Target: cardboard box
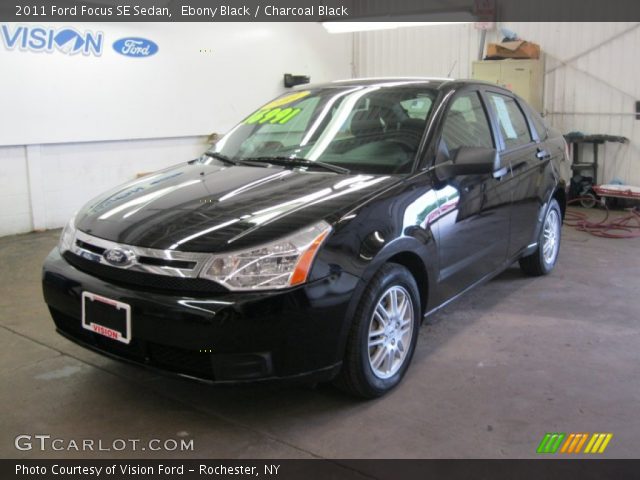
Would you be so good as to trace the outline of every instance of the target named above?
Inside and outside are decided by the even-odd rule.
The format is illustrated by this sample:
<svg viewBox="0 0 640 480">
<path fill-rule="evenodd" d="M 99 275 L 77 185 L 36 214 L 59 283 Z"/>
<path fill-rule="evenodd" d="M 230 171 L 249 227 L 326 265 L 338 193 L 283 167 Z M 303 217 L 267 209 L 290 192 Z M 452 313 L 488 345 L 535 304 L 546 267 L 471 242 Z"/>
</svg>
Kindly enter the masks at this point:
<svg viewBox="0 0 640 480">
<path fill-rule="evenodd" d="M 486 58 L 489 59 L 512 58 L 519 59 L 538 59 L 540 56 L 540 46 L 536 43 L 521 40 L 517 41 L 514 41 L 498 43 L 488 43 Z"/>
</svg>

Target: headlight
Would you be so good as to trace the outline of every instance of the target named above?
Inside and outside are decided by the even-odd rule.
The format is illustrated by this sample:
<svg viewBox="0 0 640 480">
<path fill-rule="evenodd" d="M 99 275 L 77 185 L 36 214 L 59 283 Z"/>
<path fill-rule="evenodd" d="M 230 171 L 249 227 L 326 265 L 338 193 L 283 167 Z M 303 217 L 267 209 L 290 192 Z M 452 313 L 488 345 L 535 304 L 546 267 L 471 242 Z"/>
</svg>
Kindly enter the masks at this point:
<svg viewBox="0 0 640 480">
<path fill-rule="evenodd" d="M 58 246 L 60 253 L 70 250 L 73 245 L 75 238 L 76 231 L 75 224 L 75 213 L 64 228 L 61 235 Z"/>
<path fill-rule="evenodd" d="M 331 230 L 330 225 L 322 221 L 281 240 L 256 248 L 231 253 L 212 256 L 203 269 L 200 276 L 217 282 L 232 290 L 251 290 L 284 288 L 300 284 L 306 281 L 316 254 L 320 246 Z"/>
</svg>

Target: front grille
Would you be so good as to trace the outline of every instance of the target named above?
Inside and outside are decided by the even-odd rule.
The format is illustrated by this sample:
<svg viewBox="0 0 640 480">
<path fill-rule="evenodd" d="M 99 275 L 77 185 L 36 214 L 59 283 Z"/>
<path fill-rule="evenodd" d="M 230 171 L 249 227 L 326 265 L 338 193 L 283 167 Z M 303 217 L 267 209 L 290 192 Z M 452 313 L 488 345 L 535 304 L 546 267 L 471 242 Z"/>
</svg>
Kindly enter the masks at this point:
<svg viewBox="0 0 640 480">
<path fill-rule="evenodd" d="M 79 270 L 101 279 L 124 286 L 144 287 L 145 290 L 156 290 L 166 292 L 197 293 L 227 293 L 227 289 L 217 283 L 204 279 L 175 277 L 135 271 L 103 265 L 84 258 L 67 251 L 63 253 L 63 257 L 66 261 Z"/>
<path fill-rule="evenodd" d="M 187 269 L 192 270 L 196 267 L 197 263 L 188 261 L 180 260 L 172 260 L 155 258 L 153 257 L 142 256 L 137 259 L 140 264 L 174 268 L 179 269 Z"/>
<path fill-rule="evenodd" d="M 106 250 L 107 249 L 92 244 L 78 239 L 77 238 L 76 243 L 79 247 L 97 254 L 102 255 Z"/>
<path fill-rule="evenodd" d="M 158 258 L 147 256 L 140 256 L 137 260 L 140 264 L 181 269 L 187 269 L 192 270 L 197 266 L 197 262 L 191 261 L 166 259 L 164 258 Z M 76 245 L 82 249 L 101 255 L 105 254 L 106 248 L 101 247 L 79 239 L 76 240 Z"/>
</svg>

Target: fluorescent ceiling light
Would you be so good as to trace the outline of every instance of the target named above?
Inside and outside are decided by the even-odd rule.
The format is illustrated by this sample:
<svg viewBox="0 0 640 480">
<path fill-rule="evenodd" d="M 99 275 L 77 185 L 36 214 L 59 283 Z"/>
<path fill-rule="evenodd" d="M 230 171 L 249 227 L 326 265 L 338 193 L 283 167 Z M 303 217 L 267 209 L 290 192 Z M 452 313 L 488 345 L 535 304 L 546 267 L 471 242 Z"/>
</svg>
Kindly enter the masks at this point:
<svg viewBox="0 0 640 480">
<path fill-rule="evenodd" d="M 323 22 L 322 24 L 329 33 L 343 33 L 394 29 L 406 27 L 445 25 L 466 24 L 473 23 L 468 21 L 452 22 L 346 22 L 340 21 L 338 22 Z"/>
</svg>

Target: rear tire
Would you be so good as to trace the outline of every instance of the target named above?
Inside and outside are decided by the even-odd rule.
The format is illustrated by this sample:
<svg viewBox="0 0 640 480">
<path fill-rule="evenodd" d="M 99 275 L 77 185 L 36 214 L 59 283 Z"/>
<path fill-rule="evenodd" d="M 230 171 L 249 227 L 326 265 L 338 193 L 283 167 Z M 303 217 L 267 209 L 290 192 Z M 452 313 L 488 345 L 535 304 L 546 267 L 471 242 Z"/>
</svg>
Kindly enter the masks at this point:
<svg viewBox="0 0 640 480">
<path fill-rule="evenodd" d="M 414 352 L 419 330 L 421 309 L 419 292 L 415 280 L 409 271 L 401 265 L 390 263 L 382 266 L 364 290 L 356 311 L 347 343 L 346 353 L 341 371 L 335 382 L 338 387 L 352 394 L 365 398 L 375 398 L 383 395 L 399 384 L 408 369 Z"/>
<path fill-rule="evenodd" d="M 552 199 L 546 212 L 538 240 L 538 246 L 535 252 L 519 260 L 520 267 L 523 272 L 532 276 L 541 276 L 550 273 L 553 269 L 557 260 L 560 246 L 562 217 L 558 202 L 554 199 Z"/>
</svg>

